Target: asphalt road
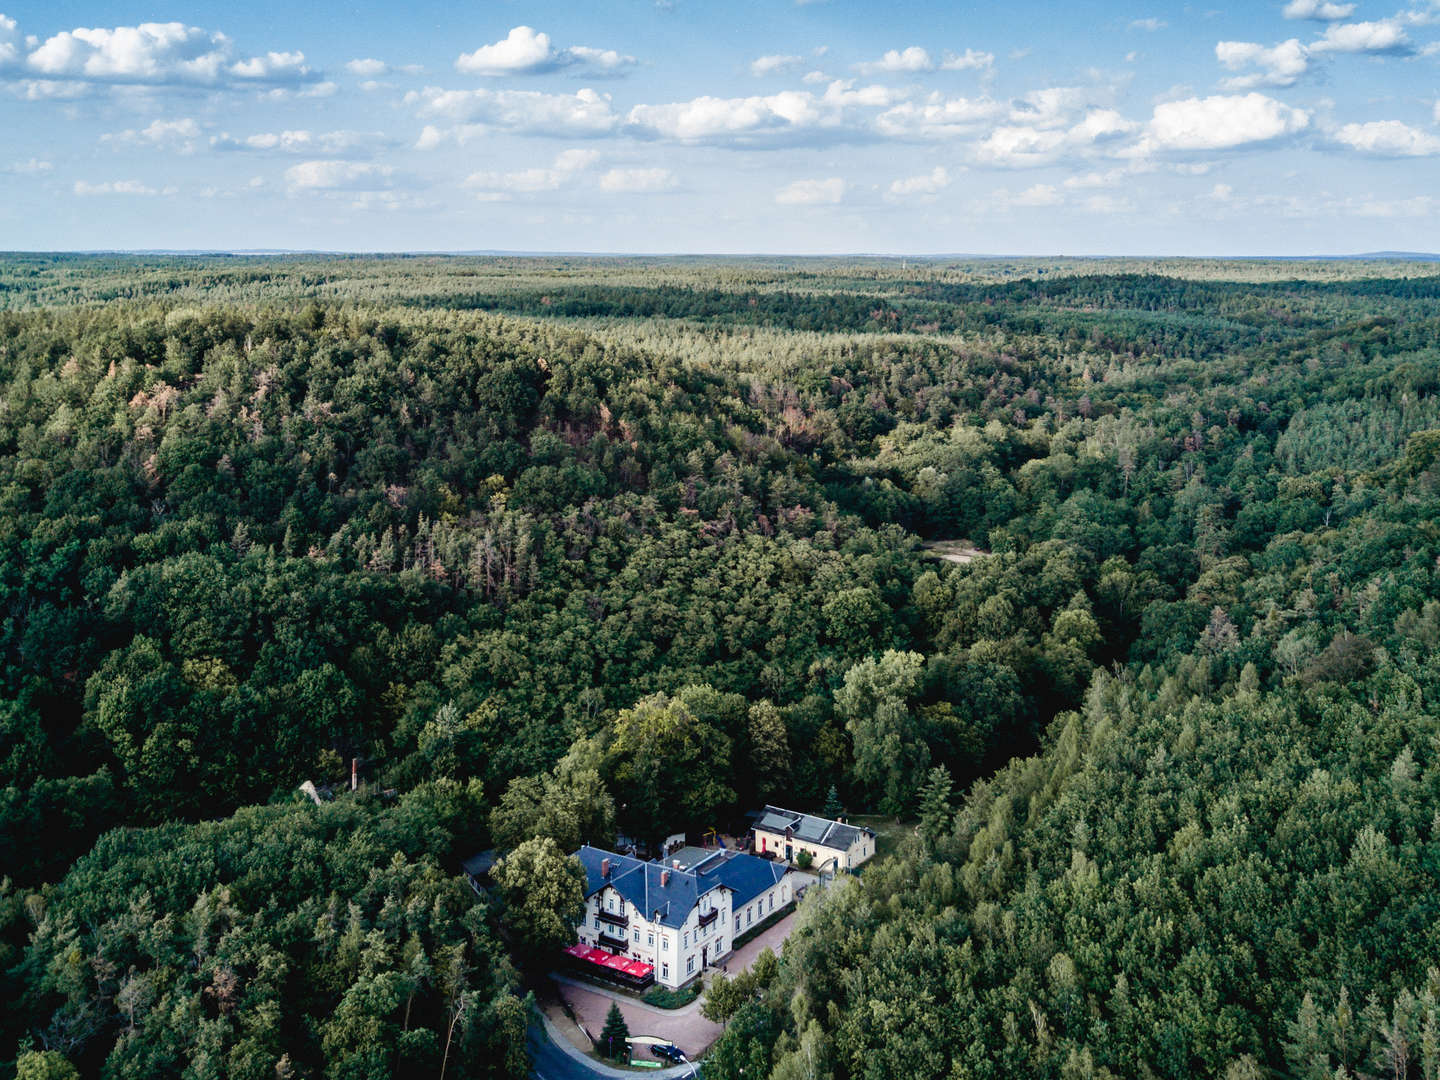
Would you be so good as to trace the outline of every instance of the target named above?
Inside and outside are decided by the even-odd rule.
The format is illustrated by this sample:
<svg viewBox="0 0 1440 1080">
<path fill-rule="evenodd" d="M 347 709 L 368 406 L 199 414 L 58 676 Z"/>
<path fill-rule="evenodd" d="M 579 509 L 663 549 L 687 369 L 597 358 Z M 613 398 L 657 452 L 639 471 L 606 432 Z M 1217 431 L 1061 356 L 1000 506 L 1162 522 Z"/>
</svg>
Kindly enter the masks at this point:
<svg viewBox="0 0 1440 1080">
<path fill-rule="evenodd" d="M 531 1061 L 531 1075 L 537 1080 L 632 1080 L 650 1078 L 657 1080 L 679 1080 L 684 1077 L 699 1076 L 699 1066 L 684 1065 L 642 1072 L 617 1069 L 587 1058 L 561 1037 L 557 1038 L 549 1029 L 549 1022 L 543 1017 L 538 1017 L 532 1021 L 527 1033 L 527 1045 Z"/>
</svg>

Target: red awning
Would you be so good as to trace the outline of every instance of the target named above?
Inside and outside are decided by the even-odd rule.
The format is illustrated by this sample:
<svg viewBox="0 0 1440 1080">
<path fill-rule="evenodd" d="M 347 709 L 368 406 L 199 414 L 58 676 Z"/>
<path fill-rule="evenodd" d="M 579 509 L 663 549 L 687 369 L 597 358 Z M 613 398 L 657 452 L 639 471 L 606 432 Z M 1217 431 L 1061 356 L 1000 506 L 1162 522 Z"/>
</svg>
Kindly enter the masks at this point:
<svg viewBox="0 0 1440 1080">
<path fill-rule="evenodd" d="M 564 951 L 571 956 L 610 970 L 622 973 L 634 978 L 644 978 L 653 974 L 653 965 L 615 955 L 602 950 L 577 943 L 567 947 Z"/>
</svg>

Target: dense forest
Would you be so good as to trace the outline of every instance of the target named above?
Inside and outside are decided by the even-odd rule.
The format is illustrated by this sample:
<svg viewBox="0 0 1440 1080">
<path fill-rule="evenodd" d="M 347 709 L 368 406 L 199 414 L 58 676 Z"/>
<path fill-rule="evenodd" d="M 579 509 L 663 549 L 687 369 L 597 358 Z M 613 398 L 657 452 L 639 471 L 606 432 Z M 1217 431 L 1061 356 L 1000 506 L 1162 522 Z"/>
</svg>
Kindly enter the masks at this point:
<svg viewBox="0 0 1440 1080">
<path fill-rule="evenodd" d="M 730 824 L 764 800 L 817 810 L 829 798 L 915 823 L 896 853 L 805 902 L 780 965 L 737 1011 L 705 1063 L 706 1078 L 1058 1077 L 1440 1077 L 1440 279 L 1424 264 L 1369 263 L 89 257 L 0 256 L 0 1075 L 246 1077 L 521 1076 L 537 930 L 526 880 L 548 851 Z M 479 897 L 459 873 L 458 859 L 491 846 L 517 855 L 495 891 Z M 307 780 L 334 795 L 318 805 L 297 789 Z"/>
</svg>

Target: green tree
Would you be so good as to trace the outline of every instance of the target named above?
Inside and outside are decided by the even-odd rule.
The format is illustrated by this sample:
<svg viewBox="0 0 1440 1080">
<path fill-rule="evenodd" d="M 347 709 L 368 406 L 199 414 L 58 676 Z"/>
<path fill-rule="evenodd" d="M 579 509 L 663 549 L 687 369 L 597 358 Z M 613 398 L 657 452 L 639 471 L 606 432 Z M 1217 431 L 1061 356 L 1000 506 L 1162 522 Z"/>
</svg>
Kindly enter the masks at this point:
<svg viewBox="0 0 1440 1080">
<path fill-rule="evenodd" d="M 599 1041 L 605 1055 L 615 1060 L 628 1059 L 629 1055 L 628 1041 L 630 1034 L 627 1023 L 617 1003 L 612 1001 L 601 1032 Z"/>
<path fill-rule="evenodd" d="M 564 852 L 551 837 L 537 837 L 522 843 L 494 865 L 492 876 L 500 888 L 503 905 L 502 920 L 523 952 L 537 960 L 573 941 L 584 909 L 585 873 L 578 860 Z"/>
<path fill-rule="evenodd" d="M 734 801 L 735 793 L 723 780 L 729 774 L 731 742 L 727 736 L 695 717 L 683 702 L 661 693 L 645 698 L 618 715 L 609 749 L 609 766 L 616 790 L 623 793 L 619 816 L 626 828 L 642 838 L 653 840 L 667 834 L 676 824 L 694 826 L 707 823 L 717 809 Z"/>
<path fill-rule="evenodd" d="M 909 803 L 930 759 L 919 719 L 909 700 L 919 689 L 924 661 L 919 653 L 889 650 L 878 658 L 869 658 L 847 670 L 843 686 L 835 692 L 836 712 L 844 718 L 852 738 L 856 777 L 881 793 L 881 808 L 888 813 L 898 813 Z"/>
<path fill-rule="evenodd" d="M 16 1061 L 16 1080 L 79 1080 L 81 1074 L 70 1061 L 56 1051 L 39 1051 L 28 1050 L 21 1052 Z"/>
<path fill-rule="evenodd" d="M 701 1007 L 702 1014 L 713 1022 L 725 1025 L 749 997 L 749 989 L 745 982 L 743 975 L 733 980 L 723 972 L 716 972 L 710 979 L 705 992 L 705 997 Z"/>
<path fill-rule="evenodd" d="M 918 807 L 921 834 L 929 845 L 933 846 L 949 832 L 954 813 L 951 804 L 952 780 L 948 769 L 940 765 L 930 769 L 919 794 Z"/>
</svg>

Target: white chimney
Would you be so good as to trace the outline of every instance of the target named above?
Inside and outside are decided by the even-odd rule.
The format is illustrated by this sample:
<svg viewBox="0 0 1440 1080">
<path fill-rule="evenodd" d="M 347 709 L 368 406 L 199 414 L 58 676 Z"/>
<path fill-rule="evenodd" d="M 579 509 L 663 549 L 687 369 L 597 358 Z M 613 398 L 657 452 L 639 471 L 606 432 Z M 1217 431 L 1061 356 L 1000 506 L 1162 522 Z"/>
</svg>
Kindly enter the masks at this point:
<svg viewBox="0 0 1440 1080">
<path fill-rule="evenodd" d="M 358 758 L 352 757 L 351 782 L 350 787 L 353 792 L 358 789 Z"/>
</svg>

